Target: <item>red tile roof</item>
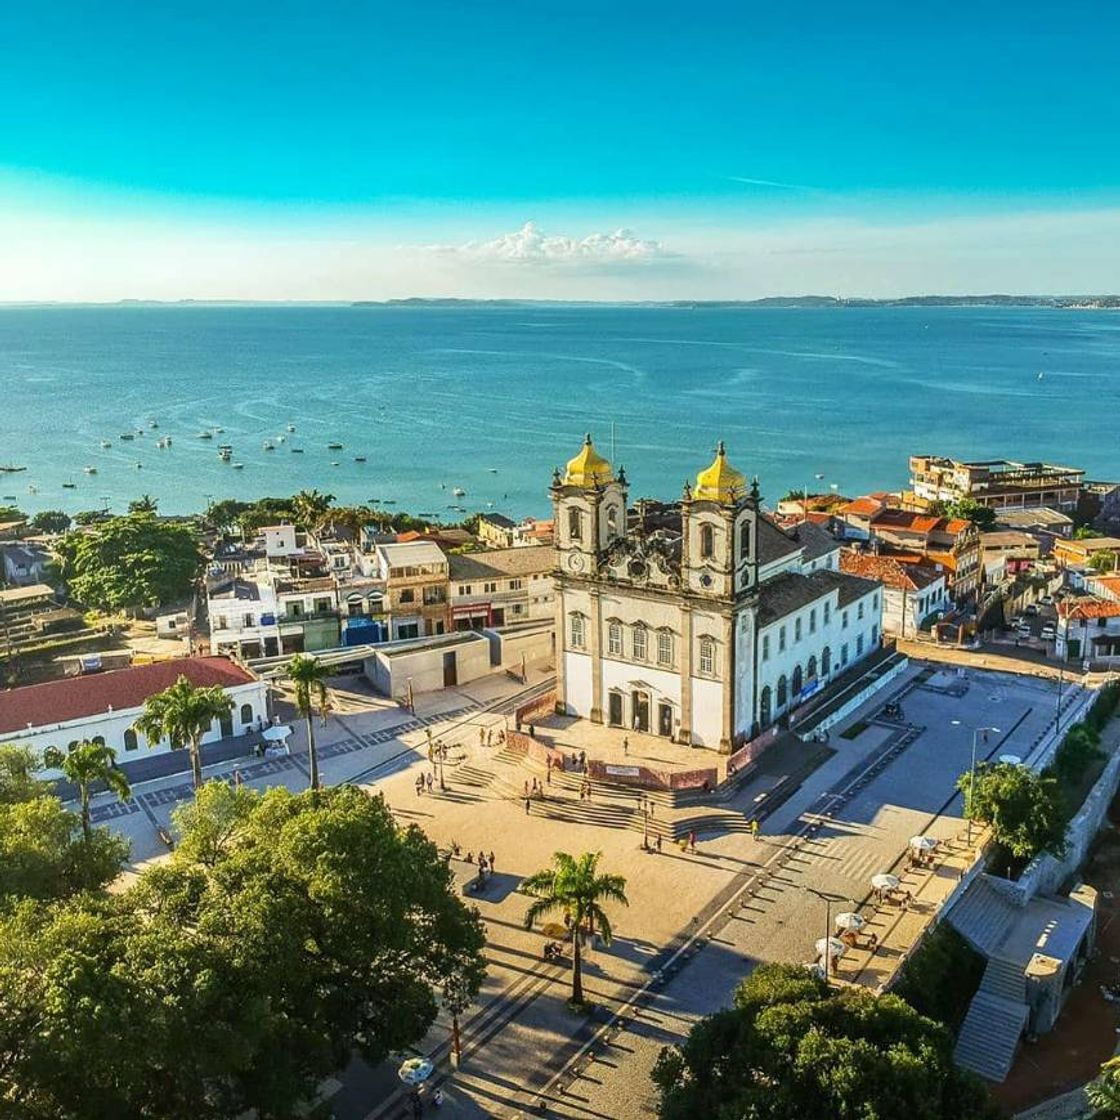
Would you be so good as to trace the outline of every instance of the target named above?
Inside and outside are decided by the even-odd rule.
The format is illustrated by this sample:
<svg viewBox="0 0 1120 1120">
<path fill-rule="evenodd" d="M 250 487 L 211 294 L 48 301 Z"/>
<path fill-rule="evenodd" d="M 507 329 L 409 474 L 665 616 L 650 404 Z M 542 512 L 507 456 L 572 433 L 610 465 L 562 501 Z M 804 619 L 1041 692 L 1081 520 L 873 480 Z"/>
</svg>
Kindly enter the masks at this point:
<svg viewBox="0 0 1120 1120">
<path fill-rule="evenodd" d="M 1082 620 L 1115 617 L 1120 617 L 1120 602 L 1108 601 L 1094 598 L 1086 599 L 1069 599 L 1059 602 L 1057 606 L 1057 613 L 1060 618 L 1071 620 Z"/>
<path fill-rule="evenodd" d="M 29 726 L 50 725 L 102 714 L 111 708 L 116 711 L 141 707 L 148 697 L 173 685 L 181 674 L 198 687 L 219 685 L 226 688 L 253 682 L 256 678 L 227 658 L 221 657 L 183 658 L 0 691 L 0 735 L 24 730 Z"/>
<path fill-rule="evenodd" d="M 921 591 L 943 577 L 942 573 L 917 565 L 904 565 L 893 557 L 859 552 L 845 548 L 840 554 L 840 570 L 845 573 L 880 582 L 889 587 L 911 591 Z"/>
<path fill-rule="evenodd" d="M 869 517 L 879 513 L 883 508 L 883 502 L 872 497 L 865 496 L 856 499 L 841 507 L 838 512 L 842 515 L 865 516 Z"/>
</svg>

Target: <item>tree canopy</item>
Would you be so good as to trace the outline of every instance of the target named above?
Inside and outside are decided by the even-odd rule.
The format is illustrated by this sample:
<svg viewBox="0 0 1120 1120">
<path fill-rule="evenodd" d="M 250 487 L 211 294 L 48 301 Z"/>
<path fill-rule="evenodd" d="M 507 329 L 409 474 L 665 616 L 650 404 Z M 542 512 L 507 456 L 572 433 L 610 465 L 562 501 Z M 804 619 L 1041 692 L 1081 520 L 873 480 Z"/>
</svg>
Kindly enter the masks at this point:
<svg viewBox="0 0 1120 1120">
<path fill-rule="evenodd" d="M 971 521 L 982 531 L 990 530 L 996 523 L 996 514 L 994 510 L 983 505 L 974 499 L 965 497 L 953 502 L 938 501 L 933 503 L 932 511 L 941 516 Z"/>
<path fill-rule="evenodd" d="M 1028 860 L 1045 850 L 1057 856 L 1064 854 L 1067 817 L 1057 779 L 1050 774 L 1038 774 L 1027 767 L 1010 763 L 981 763 L 976 768 L 974 784 L 970 772 L 961 773 L 956 786 L 964 794 L 966 817 L 990 824 L 996 840 L 1018 858 Z"/>
<path fill-rule="evenodd" d="M 382 800 L 351 786 L 295 795 L 279 787 L 264 794 L 213 782 L 173 817 L 180 841 L 168 862 L 147 868 L 133 885 L 114 894 L 88 893 L 48 906 L 25 901 L 0 918 L 0 1111 L 21 1120 L 117 1116 L 146 1120 L 229 1120 L 251 1110 L 264 1120 L 297 1116 L 322 1079 L 343 1066 L 355 1050 L 373 1063 L 421 1038 L 434 1020 L 440 995 L 450 981 L 473 997 L 482 981 L 484 936 L 479 917 L 454 893 L 452 871 L 418 827 L 399 828 Z"/>
<path fill-rule="evenodd" d="M 59 541 L 60 571 L 73 596 L 87 607 L 110 611 L 156 606 L 183 598 L 189 593 L 202 564 L 197 538 L 192 528 L 183 524 L 161 521 L 149 513 L 135 513 L 122 517 L 113 517 L 82 532 L 69 533 Z"/>
<path fill-rule="evenodd" d="M 61 533 L 70 528 L 72 521 L 70 516 L 63 511 L 55 510 L 45 510 L 33 515 L 28 523 L 30 528 L 35 532 L 48 534 Z"/>
<path fill-rule="evenodd" d="M 896 995 L 874 996 L 862 989 L 832 990 L 803 966 L 768 965 L 758 968 L 738 987 L 734 1007 L 699 1021 L 681 1047 L 663 1049 L 652 1076 L 661 1093 L 660 1120 L 745 1120 L 804 1120 L 811 1116 L 836 1120 L 993 1120 L 998 1115 L 978 1080 L 953 1066 L 951 1036 L 943 1026 L 922 1016 Z"/>
<path fill-rule="evenodd" d="M 1105 550 L 1097 550 L 1088 557 L 1088 565 L 1097 572 L 1104 573 L 1115 571 L 1120 571 L 1120 557 L 1115 553 Z"/>
</svg>

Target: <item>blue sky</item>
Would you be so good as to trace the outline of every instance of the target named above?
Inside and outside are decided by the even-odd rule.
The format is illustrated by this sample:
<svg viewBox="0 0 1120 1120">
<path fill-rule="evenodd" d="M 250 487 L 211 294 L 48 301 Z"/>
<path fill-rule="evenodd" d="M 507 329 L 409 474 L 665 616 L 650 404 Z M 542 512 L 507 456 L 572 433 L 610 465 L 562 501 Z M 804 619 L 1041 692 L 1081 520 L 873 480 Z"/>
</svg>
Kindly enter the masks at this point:
<svg viewBox="0 0 1120 1120">
<path fill-rule="evenodd" d="M 686 4 L 273 2 L 107 3 L 8 4 L 0 15 L 0 232 L 1 298 L 114 298 L 118 295 L 337 298 L 414 294 L 644 296 L 745 296 L 811 290 L 874 294 L 916 290 L 1115 290 L 1120 200 L 1120 5 L 1111 2 L 942 5 L 801 3 Z"/>
</svg>

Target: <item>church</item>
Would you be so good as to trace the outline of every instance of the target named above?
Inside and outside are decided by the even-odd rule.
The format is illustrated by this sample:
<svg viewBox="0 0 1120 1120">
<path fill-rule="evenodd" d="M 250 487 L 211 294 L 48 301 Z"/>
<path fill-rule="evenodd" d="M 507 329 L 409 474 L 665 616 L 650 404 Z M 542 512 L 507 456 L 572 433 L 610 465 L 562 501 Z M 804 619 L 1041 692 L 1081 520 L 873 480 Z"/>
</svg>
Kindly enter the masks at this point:
<svg viewBox="0 0 1120 1120">
<path fill-rule="evenodd" d="M 554 474 L 550 490 L 555 520 L 558 712 L 625 729 L 663 736 L 683 745 L 727 752 L 766 729 L 879 648 L 881 637 L 882 585 L 839 571 L 839 543 L 826 530 L 807 522 L 784 531 L 762 511 L 758 486 L 731 465 L 721 442 L 710 465 L 684 486 L 680 501 L 670 503 L 641 499 L 629 506 L 627 476 L 596 451 L 589 434 L 578 454 Z"/>
</svg>

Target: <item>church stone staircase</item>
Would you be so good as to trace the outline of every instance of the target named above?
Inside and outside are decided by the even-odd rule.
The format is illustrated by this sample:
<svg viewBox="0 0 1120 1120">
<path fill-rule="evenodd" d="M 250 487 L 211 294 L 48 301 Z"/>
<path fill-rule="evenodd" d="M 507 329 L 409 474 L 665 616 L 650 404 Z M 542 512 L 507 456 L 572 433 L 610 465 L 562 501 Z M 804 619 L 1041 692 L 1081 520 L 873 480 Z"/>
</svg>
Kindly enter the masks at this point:
<svg viewBox="0 0 1120 1120">
<path fill-rule="evenodd" d="M 994 955 L 989 960 L 958 1035 L 954 1056 L 955 1063 L 993 1082 L 1002 1082 L 1010 1071 L 1029 1013 L 1026 1001 L 1026 986 L 1023 967 L 1015 961 Z"/>
</svg>

